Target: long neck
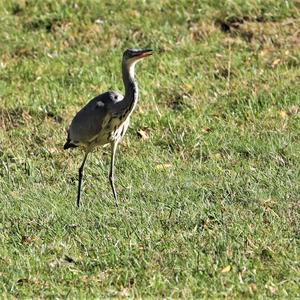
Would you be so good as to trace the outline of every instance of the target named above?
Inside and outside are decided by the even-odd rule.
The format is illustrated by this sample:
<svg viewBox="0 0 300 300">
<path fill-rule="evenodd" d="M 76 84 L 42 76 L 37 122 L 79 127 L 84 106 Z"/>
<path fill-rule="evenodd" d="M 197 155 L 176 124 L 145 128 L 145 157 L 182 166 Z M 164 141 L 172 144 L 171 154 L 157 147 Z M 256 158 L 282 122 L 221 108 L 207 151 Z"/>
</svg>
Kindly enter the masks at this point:
<svg viewBox="0 0 300 300">
<path fill-rule="evenodd" d="M 136 82 L 134 78 L 134 70 L 135 64 L 129 65 L 123 62 L 122 65 L 122 72 L 123 80 L 125 88 L 125 94 L 124 99 L 120 102 L 122 102 L 122 110 L 128 112 L 126 113 L 131 113 L 135 107 L 136 104 L 138 100 L 138 87 Z"/>
</svg>

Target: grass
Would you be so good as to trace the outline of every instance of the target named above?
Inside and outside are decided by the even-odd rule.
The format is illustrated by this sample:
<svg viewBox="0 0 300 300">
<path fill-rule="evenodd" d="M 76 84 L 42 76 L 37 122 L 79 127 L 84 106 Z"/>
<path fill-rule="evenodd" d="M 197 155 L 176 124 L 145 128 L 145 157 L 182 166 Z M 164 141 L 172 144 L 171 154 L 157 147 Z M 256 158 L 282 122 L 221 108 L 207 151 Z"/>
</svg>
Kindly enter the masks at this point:
<svg viewBox="0 0 300 300">
<path fill-rule="evenodd" d="M 299 68 L 300 64 L 299 1 L 268 0 L 264 1 L 133 1 L 2 1 L 0 7 L 1 28 L 0 33 L 0 155 L 1 159 L 0 178 L 0 284 L 1 298 L 187 298 L 217 298 L 294 299 L 300 296 L 299 234 L 300 154 L 300 101 Z M 109 163 L 109 149 L 99 149 L 89 158 L 86 169 L 81 210 L 75 207 L 77 170 L 82 158 L 82 151 L 62 151 L 67 127 L 75 112 L 92 97 L 108 89 L 121 90 L 120 59 L 125 47 L 152 47 L 157 53 L 137 66 L 137 77 L 140 87 L 140 100 L 123 143 L 118 149 L 116 182 L 121 200 L 119 208 L 115 207 L 107 178 Z M 137 133 L 144 130 L 144 138 Z"/>
</svg>

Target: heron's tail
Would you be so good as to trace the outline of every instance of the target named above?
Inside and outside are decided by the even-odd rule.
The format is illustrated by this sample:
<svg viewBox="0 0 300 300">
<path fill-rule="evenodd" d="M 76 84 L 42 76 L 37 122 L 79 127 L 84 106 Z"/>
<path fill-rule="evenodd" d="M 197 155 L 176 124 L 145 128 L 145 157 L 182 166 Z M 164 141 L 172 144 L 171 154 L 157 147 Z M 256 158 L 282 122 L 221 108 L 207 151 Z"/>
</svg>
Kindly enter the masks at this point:
<svg viewBox="0 0 300 300">
<path fill-rule="evenodd" d="M 64 150 L 71 148 L 75 148 L 78 147 L 78 146 L 74 144 L 69 140 L 67 140 L 66 144 L 65 142 L 63 149 L 64 147 Z"/>
<path fill-rule="evenodd" d="M 71 148 L 74 148 L 79 147 L 71 141 L 70 137 L 69 130 L 67 130 L 67 135 L 68 133 L 67 138 L 67 142 L 65 143 L 63 149 L 64 147 L 64 150 Z"/>
</svg>

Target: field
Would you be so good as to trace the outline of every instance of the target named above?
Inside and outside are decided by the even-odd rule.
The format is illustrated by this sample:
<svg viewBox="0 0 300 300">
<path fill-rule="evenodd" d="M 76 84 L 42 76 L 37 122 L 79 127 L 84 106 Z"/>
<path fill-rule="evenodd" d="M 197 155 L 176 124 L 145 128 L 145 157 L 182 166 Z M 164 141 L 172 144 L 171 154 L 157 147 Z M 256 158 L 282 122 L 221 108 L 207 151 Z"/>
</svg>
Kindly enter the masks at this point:
<svg viewBox="0 0 300 300">
<path fill-rule="evenodd" d="M 151 298 L 218 299 L 265 298 L 292 299 L 300 297 L 300 33 L 300 1 L 276 0 L 254 1 L 231 0 L 95 1 L 31 1 L 8 1 L 0 0 L 0 191 L 0 291 L 2 299 L 21 298 L 81 299 L 106 298 Z M 120 199 L 119 208 L 115 206 L 108 180 L 110 148 L 100 148 L 93 152 L 86 164 L 81 209 L 75 207 L 78 168 L 83 158 L 83 150 L 63 151 L 66 129 L 75 113 L 91 98 L 107 90 L 123 90 L 120 69 L 121 55 L 127 47 L 153 47 L 155 54 L 139 63 L 135 71 L 140 90 L 140 100 L 131 119 L 131 125 L 117 153 L 116 168 L 116 184 Z"/>
</svg>

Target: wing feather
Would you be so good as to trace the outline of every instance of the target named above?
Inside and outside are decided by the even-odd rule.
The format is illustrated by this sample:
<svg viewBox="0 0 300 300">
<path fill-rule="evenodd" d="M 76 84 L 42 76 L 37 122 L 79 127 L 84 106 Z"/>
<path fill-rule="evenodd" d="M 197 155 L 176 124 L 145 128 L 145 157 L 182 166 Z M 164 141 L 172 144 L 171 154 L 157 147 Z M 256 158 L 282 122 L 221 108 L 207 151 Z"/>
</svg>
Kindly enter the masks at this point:
<svg viewBox="0 0 300 300">
<path fill-rule="evenodd" d="M 72 121 L 69 129 L 70 139 L 76 143 L 87 143 L 92 140 L 101 133 L 101 131 L 109 121 L 111 117 L 111 111 L 113 110 L 114 104 L 122 99 L 121 95 L 115 92 L 106 92 L 94 98 L 90 101 L 77 113 Z"/>
</svg>

